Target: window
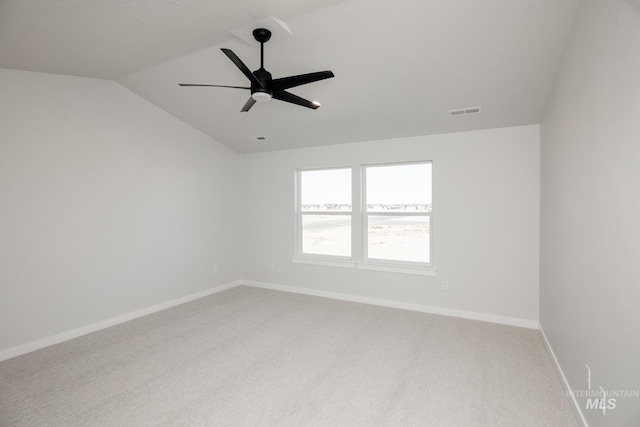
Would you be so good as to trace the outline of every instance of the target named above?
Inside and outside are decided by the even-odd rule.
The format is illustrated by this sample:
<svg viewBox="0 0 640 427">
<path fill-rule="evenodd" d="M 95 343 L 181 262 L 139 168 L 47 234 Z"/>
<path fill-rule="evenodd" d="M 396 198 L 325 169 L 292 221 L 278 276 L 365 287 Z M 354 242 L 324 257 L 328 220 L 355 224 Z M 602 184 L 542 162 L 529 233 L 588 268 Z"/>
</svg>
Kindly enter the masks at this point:
<svg viewBox="0 0 640 427">
<path fill-rule="evenodd" d="M 293 261 L 344 267 L 368 269 L 430 275 L 436 274 L 432 268 L 431 234 L 432 220 L 432 163 L 422 162 L 372 165 L 327 169 L 301 170 L 296 171 L 296 219 L 296 251 Z M 352 200 L 360 201 L 352 206 Z"/>
<path fill-rule="evenodd" d="M 431 189 L 431 163 L 405 164 L 364 166 L 365 201 L 363 210 L 364 220 L 364 260 L 377 262 L 382 261 L 392 261 L 396 263 L 431 266 L 431 248 L 430 229 L 432 204 Z"/>
<path fill-rule="evenodd" d="M 298 219 L 299 253 L 309 255 L 316 255 L 340 257 L 351 257 L 351 219 L 352 212 L 351 199 L 351 168 L 341 168 L 339 169 L 307 170 L 299 171 Z"/>
</svg>

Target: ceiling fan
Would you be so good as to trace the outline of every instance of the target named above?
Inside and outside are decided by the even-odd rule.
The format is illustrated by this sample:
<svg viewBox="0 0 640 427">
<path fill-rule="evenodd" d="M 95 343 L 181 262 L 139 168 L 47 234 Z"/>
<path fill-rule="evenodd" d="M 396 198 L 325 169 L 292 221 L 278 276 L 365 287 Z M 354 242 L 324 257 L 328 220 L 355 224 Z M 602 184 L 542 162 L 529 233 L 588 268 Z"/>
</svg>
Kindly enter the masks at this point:
<svg viewBox="0 0 640 427">
<path fill-rule="evenodd" d="M 271 98 L 313 109 L 319 108 L 320 104 L 314 101 L 310 101 L 288 92 L 287 89 L 321 80 L 334 77 L 333 71 L 323 71 L 286 77 L 273 79 L 271 74 L 264 67 L 264 45 L 271 37 L 271 33 L 268 29 L 262 28 L 258 28 L 253 31 L 254 38 L 260 43 L 261 53 L 261 57 L 260 68 L 252 72 L 232 50 L 224 48 L 220 49 L 240 70 L 250 81 L 251 86 L 235 86 L 200 84 L 194 84 L 180 83 L 179 86 L 217 87 L 243 89 L 251 90 L 251 96 L 242 108 L 241 112 L 248 112 L 257 101 L 261 102 L 270 100 Z"/>
</svg>

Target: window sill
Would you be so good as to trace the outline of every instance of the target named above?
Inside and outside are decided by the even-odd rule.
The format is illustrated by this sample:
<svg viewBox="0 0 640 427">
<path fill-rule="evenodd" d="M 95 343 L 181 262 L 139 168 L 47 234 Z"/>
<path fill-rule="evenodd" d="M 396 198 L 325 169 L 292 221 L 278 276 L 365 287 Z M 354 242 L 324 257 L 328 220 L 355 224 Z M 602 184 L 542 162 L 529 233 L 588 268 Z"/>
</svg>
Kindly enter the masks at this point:
<svg viewBox="0 0 640 427">
<path fill-rule="evenodd" d="M 349 268 L 353 269 L 356 268 L 356 264 L 351 260 L 344 260 L 324 258 L 320 257 L 298 256 L 292 256 L 292 261 L 295 263 L 309 264 L 316 265 L 336 267 L 345 268 Z"/>
<path fill-rule="evenodd" d="M 430 276 L 436 276 L 436 269 L 429 267 L 415 267 L 401 266 L 389 264 L 365 263 L 358 263 L 356 268 L 364 270 L 383 271 L 388 272 L 392 272 L 396 273 L 417 275 Z"/>
<path fill-rule="evenodd" d="M 292 262 L 297 263 L 334 267 L 377 271 L 390 272 L 395 273 L 416 275 L 429 276 L 436 276 L 436 269 L 428 267 L 411 267 L 388 264 L 367 263 L 359 262 L 355 262 L 351 260 L 338 260 L 319 257 L 297 256 L 292 256 Z"/>
</svg>

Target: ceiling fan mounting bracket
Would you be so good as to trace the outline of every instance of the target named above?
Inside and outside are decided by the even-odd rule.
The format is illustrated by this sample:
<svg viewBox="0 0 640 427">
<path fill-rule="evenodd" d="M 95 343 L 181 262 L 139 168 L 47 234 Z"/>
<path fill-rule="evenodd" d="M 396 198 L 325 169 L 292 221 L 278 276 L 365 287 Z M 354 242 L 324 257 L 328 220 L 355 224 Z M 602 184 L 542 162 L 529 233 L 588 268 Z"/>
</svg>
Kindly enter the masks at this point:
<svg viewBox="0 0 640 427">
<path fill-rule="evenodd" d="M 260 43 L 265 43 L 270 40 L 272 34 L 270 30 L 263 28 L 258 28 L 254 30 L 253 31 L 253 35 L 256 40 Z"/>
</svg>

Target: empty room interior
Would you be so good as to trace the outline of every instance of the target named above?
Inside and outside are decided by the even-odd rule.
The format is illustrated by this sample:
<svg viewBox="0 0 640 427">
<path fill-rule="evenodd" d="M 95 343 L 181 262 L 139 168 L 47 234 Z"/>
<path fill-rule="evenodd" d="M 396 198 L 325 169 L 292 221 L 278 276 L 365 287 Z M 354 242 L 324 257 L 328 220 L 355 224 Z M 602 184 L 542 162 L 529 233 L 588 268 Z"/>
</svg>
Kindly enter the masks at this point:
<svg viewBox="0 0 640 427">
<path fill-rule="evenodd" d="M 640 0 L 262 0 L 27 1 L 0 0 L 0 426 L 154 426 L 640 426 Z"/>
</svg>

